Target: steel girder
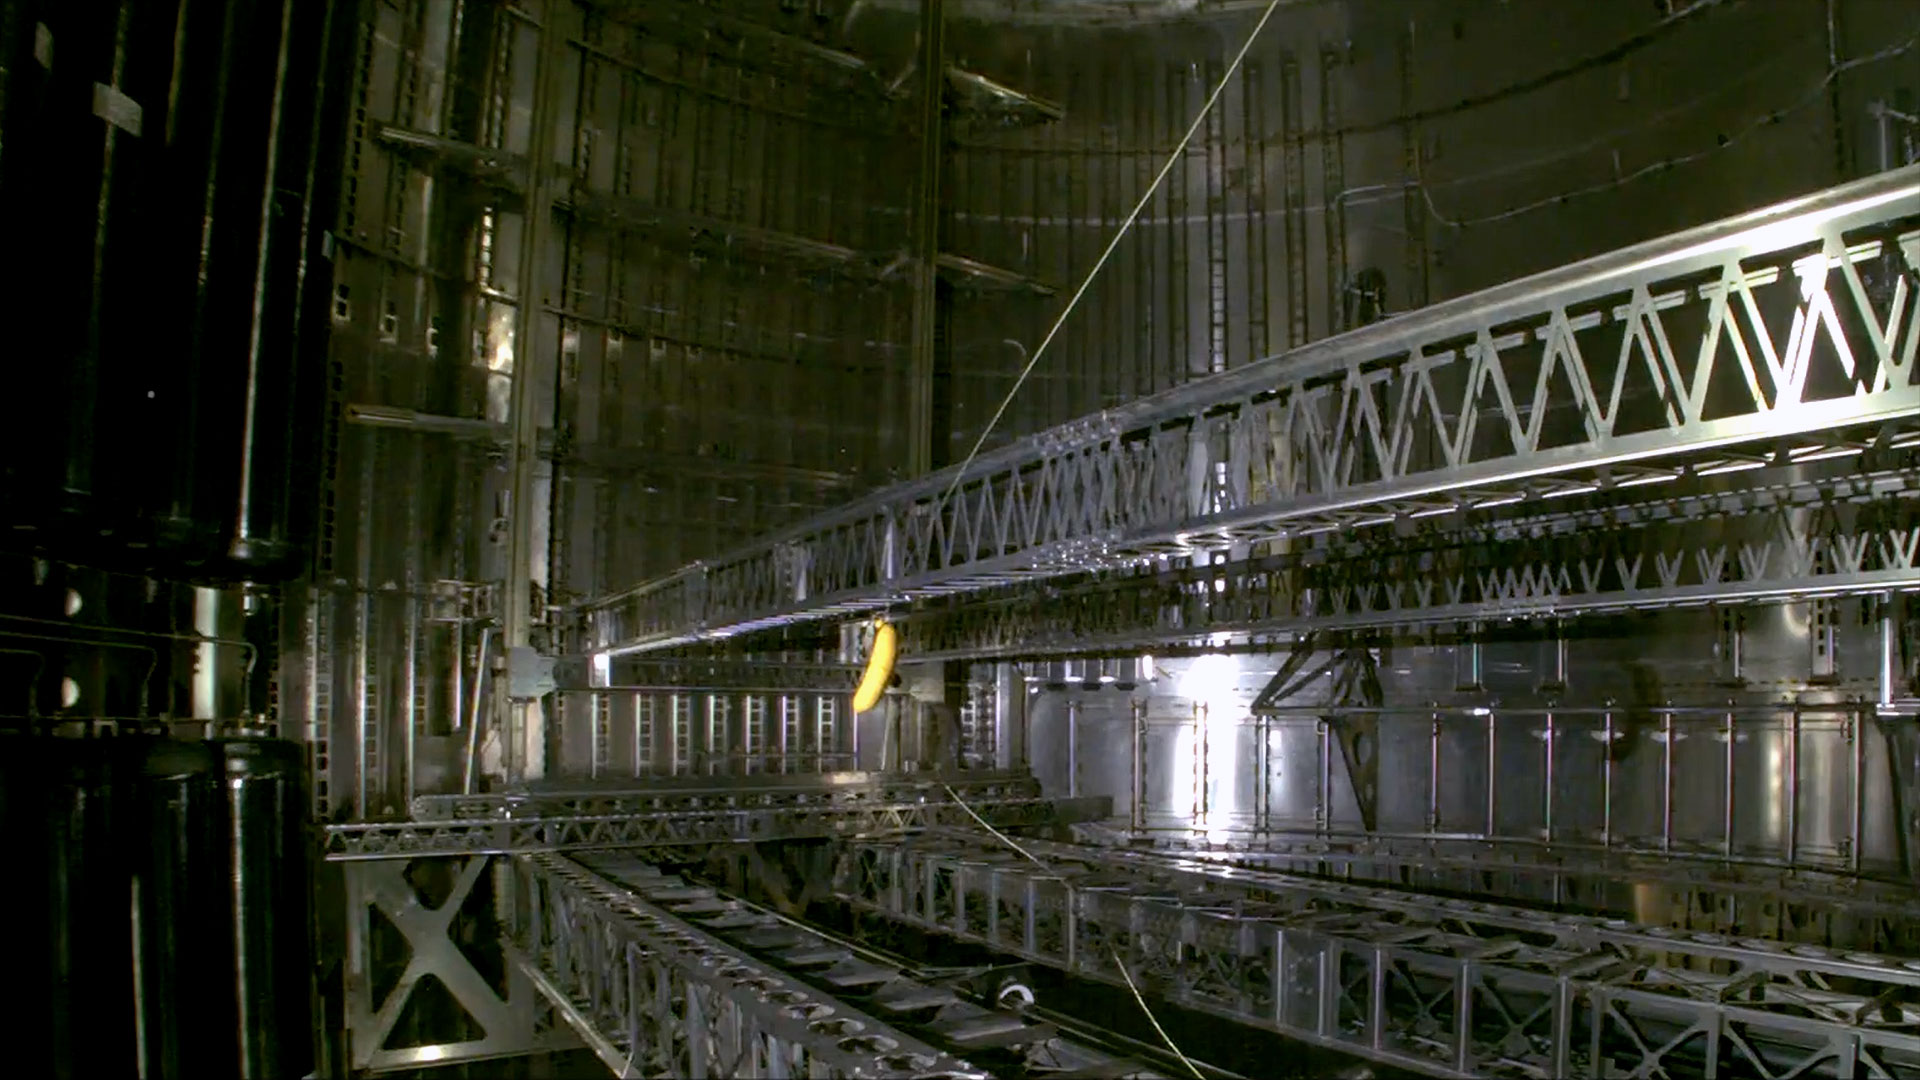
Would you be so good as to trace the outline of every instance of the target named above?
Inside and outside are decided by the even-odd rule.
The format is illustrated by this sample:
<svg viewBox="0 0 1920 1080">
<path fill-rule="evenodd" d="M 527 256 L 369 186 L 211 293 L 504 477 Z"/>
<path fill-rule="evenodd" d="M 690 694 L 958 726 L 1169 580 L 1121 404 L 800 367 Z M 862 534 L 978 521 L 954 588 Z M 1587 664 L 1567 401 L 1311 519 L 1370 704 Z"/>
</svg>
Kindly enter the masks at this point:
<svg viewBox="0 0 1920 1080">
<path fill-rule="evenodd" d="M 1010 772 L 966 772 L 932 781 L 923 774 L 877 773 L 808 774 L 755 777 L 751 783 L 715 784 L 712 778 L 651 780 L 643 787 L 578 790 L 561 789 L 470 795 L 419 795 L 410 808 L 416 821 L 473 820 L 491 818 L 536 818 L 775 808 L 786 806 L 840 806 L 909 803 L 944 799 L 948 787 L 969 801 L 1040 797 L 1039 783 L 1030 773 Z"/>
<path fill-rule="evenodd" d="M 1618 469 L 1716 454 L 1714 468 L 1740 465 L 1739 446 L 1910 417 L 1920 410 L 1913 362 L 1920 326 L 1911 277 L 1920 266 L 1920 165 L 1891 172 L 1581 262 L 1353 331 L 1025 438 L 961 466 L 885 490 L 733 553 L 587 605 L 587 648 L 616 654 L 719 638 L 811 618 L 871 610 L 908 600 L 1162 557 L 1180 557 L 1432 511 L 1436 497 L 1471 491 L 1479 504 L 1613 486 Z"/>
<path fill-rule="evenodd" d="M 1726 603 L 1743 603 L 1871 594 L 1920 588 L 1920 470 L 1904 469 L 1786 481 L 1740 490 L 1615 506 L 1598 506 L 1517 521 L 1481 520 L 1448 532 L 1402 538 L 1359 539 L 1203 567 L 1097 575 L 1043 594 L 1021 589 L 921 608 L 899 620 L 903 648 L 924 659 L 1084 652 L 1235 637 L 1287 641 L 1306 633 L 1416 627 Z"/>
<path fill-rule="evenodd" d="M 1462 840 L 1424 840 L 1273 833 L 1243 843 L 1217 842 L 1205 837 L 1158 836 L 1143 838 L 1097 824 L 1074 830 L 1083 841 L 1112 849 L 1104 857 L 1116 863 L 1142 862 L 1156 868 L 1175 866 L 1200 872 L 1233 869 L 1361 882 L 1628 917 L 1647 901 L 1667 912 L 1672 925 L 1744 937 L 1920 956 L 1920 925 L 1911 916 L 1917 899 L 1915 886 L 1874 880 L 1846 873 L 1619 852 L 1571 851 L 1555 847 Z"/>
<path fill-rule="evenodd" d="M 476 890 L 491 888 L 490 860 L 479 857 L 443 866 L 451 887 L 439 904 L 429 907 L 411 879 L 407 862 L 365 862 L 345 867 L 346 912 L 345 1015 L 350 1063 L 354 1073 L 391 1071 L 576 1048 L 579 1043 L 541 1007 L 535 987 L 522 972 L 508 965 L 502 990 L 496 990 L 458 943 L 473 928 L 456 926 Z M 414 991 L 428 979 L 438 983 L 480 1031 L 476 1037 L 462 1039 L 449 1029 L 421 1045 L 392 1045 L 396 1036 L 409 1036 L 401 1022 L 414 1002 Z M 375 912 L 400 934 L 406 945 L 404 968 L 383 994 L 376 996 L 382 972 L 375 939 Z M 447 1017 L 435 1014 L 431 1021 L 445 1022 Z"/>
<path fill-rule="evenodd" d="M 1191 1008 L 1390 1064 L 1441 1076 L 1792 1075 L 1920 1076 L 1920 1011 L 1911 1003 L 1920 984 L 1920 962 L 1662 928 L 1275 874 L 1252 880 L 1235 872 L 1154 872 L 1112 864 L 1105 849 L 1035 843 L 1028 848 L 1043 866 L 983 835 L 927 837 L 899 845 L 849 845 L 836 885 L 849 904 L 905 923 L 982 944 L 1090 978 L 1121 983 L 1120 962 L 1148 992 Z"/>
<path fill-rule="evenodd" d="M 793 978 L 558 855 L 540 854 L 513 859 L 510 924 L 520 967 L 617 1077 L 983 1077 L 987 1074 Z"/>
<path fill-rule="evenodd" d="M 986 1050 L 1018 1057 L 1030 1073 L 1066 1072 L 1120 1080 L 1158 1076 L 1145 1067 L 1063 1038 L 1053 1027 L 1013 1012 L 985 1008 L 962 999 L 944 977 L 938 985 L 919 981 L 892 964 L 803 925 L 656 868 L 631 852 L 587 854 L 570 860 L 643 901 L 770 964 L 824 986 L 854 1006 L 907 1027 L 910 1034 L 924 1033 L 954 1054 L 976 1055 Z"/>
<path fill-rule="evenodd" d="M 327 827 L 325 855 L 331 861 L 623 848 L 649 848 L 883 834 L 971 823 L 972 818 L 961 805 L 947 800 L 926 802 L 828 806 L 795 805 L 725 810 L 687 810 L 634 814 L 541 818 L 344 824 Z M 985 819 L 1001 829 L 1095 821 L 1112 813 L 1110 796 L 1059 799 L 1009 798 L 968 803 Z"/>
</svg>

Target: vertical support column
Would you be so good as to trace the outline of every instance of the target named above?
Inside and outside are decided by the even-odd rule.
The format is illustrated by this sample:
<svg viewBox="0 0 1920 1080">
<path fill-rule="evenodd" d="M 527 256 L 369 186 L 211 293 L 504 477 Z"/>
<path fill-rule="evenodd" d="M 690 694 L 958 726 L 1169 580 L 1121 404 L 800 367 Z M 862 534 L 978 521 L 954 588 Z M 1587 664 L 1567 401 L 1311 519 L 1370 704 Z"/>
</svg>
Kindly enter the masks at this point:
<svg viewBox="0 0 1920 1080">
<path fill-rule="evenodd" d="M 1320 106 L 1323 198 L 1327 211 L 1324 217 L 1327 297 L 1329 309 L 1327 335 L 1345 330 L 1344 306 L 1347 264 L 1345 247 L 1344 178 L 1344 144 L 1340 129 L 1337 70 L 1341 61 L 1339 54 L 1330 48 L 1320 53 Z"/>
<path fill-rule="evenodd" d="M 355 814 L 361 821 L 374 817 L 368 802 L 381 792 L 374 782 L 380 759 L 377 661 L 368 640 L 373 627 L 369 609 L 373 601 L 372 595 L 360 591 L 354 597 L 355 614 L 353 624 L 353 676 L 359 725 L 357 773 L 356 777 L 357 791 Z"/>
<path fill-rule="evenodd" d="M 1484 836 L 1491 841 L 1498 833 L 1498 750 L 1497 717 L 1489 708 L 1486 712 L 1486 734 L 1487 748 L 1486 771 L 1486 816 Z"/>
<path fill-rule="evenodd" d="M 832 695 L 821 695 L 817 702 L 815 722 L 815 747 L 817 755 L 816 772 L 830 772 L 839 761 L 840 751 L 838 736 L 838 702 Z M 853 768 L 858 768 L 859 742 L 858 738 L 859 724 L 856 716 L 848 726 L 851 733 L 851 752 L 853 756 Z"/>
<path fill-rule="evenodd" d="M 1289 348 L 1304 345 L 1309 338 L 1305 157 L 1305 139 L 1299 62 L 1290 52 L 1283 55 L 1281 71 L 1282 174 L 1285 211 L 1284 246 L 1286 261 L 1286 284 Z"/>
<path fill-rule="evenodd" d="M 778 753 L 780 762 L 779 772 L 786 773 L 795 771 L 794 755 L 799 751 L 802 744 L 800 712 L 800 698 L 792 694 L 782 694 L 778 696 L 779 719 Z"/>
<path fill-rule="evenodd" d="M 655 695 L 637 691 L 633 696 L 634 719 L 632 775 L 637 778 L 649 775 L 653 770 L 653 754 L 656 725 L 657 699 Z"/>
<path fill-rule="evenodd" d="M 1001 661 L 995 665 L 995 683 L 993 723 L 994 767 L 1004 771 L 1023 767 L 1026 763 L 1025 684 L 1016 665 Z"/>
<path fill-rule="evenodd" d="M 1415 73 L 1416 23 L 1410 17 L 1400 42 L 1399 68 L 1402 117 L 1408 117 L 1402 124 L 1404 175 L 1410 183 L 1403 195 L 1403 213 L 1407 280 L 1406 284 L 1407 308 L 1411 310 L 1426 306 L 1428 299 L 1427 213 L 1424 194 L 1421 188 L 1423 165 L 1419 126 L 1412 117 L 1416 115 Z"/>
<path fill-rule="evenodd" d="M 1549 708 L 1544 719 L 1544 772 L 1543 839 L 1550 845 L 1554 838 L 1554 815 L 1555 755 L 1556 729 L 1553 711 Z"/>
<path fill-rule="evenodd" d="M 596 778 L 606 775 L 610 767 L 611 731 L 611 695 L 603 691 L 596 691 L 589 694 L 591 717 L 590 774 Z"/>
<path fill-rule="evenodd" d="M 919 119 L 920 150 L 916 194 L 912 225 L 914 246 L 911 374 L 909 390 L 909 473 L 917 477 L 935 469 L 935 446 L 945 442 L 946 432 L 935 431 L 935 372 L 938 341 L 938 272 L 941 172 L 944 153 L 943 109 L 945 81 L 944 14 L 943 0 L 921 0 L 919 67 L 921 87 Z"/>
<path fill-rule="evenodd" d="M 402 698 L 403 760 L 401 764 L 403 799 L 404 805 L 411 806 L 416 786 L 418 739 L 425 731 L 427 716 L 424 681 L 420 679 L 421 653 L 419 637 L 421 614 L 419 601 L 410 588 L 404 604 L 405 620 Z M 414 502 L 410 492 L 409 501 Z"/>
<path fill-rule="evenodd" d="M 1131 779 L 1130 828 L 1137 832 L 1145 828 L 1145 752 L 1147 703 L 1137 699 L 1131 702 Z"/>
<path fill-rule="evenodd" d="M 1068 731 L 1067 746 L 1067 791 L 1070 798 L 1079 796 L 1079 754 L 1078 739 L 1081 704 L 1077 699 L 1070 699 L 1066 706 Z"/>
<path fill-rule="evenodd" d="M 1882 594 L 1879 600 L 1877 702 L 1883 708 L 1891 706 L 1901 690 L 1898 675 L 1900 668 L 1899 657 L 1900 653 L 1891 594 Z"/>
<path fill-rule="evenodd" d="M 524 221 L 518 258 L 513 346 L 514 367 L 509 406 L 509 527 L 502 615 L 503 644 L 509 649 L 528 646 L 534 617 L 532 592 L 534 563 L 543 555 L 535 550 L 536 528 L 540 515 L 535 506 L 535 471 L 538 460 L 538 356 L 533 344 L 543 298 L 542 259 L 551 216 L 554 130 L 559 103 L 558 80 L 567 40 L 557 24 L 567 5 L 550 0 L 542 4 L 530 130 Z M 495 693 L 496 708 L 501 712 L 502 767 L 509 781 L 544 776 L 544 731 L 532 730 L 539 704 L 513 700 L 505 693 Z"/>
<path fill-rule="evenodd" d="M 1195 770 L 1192 806 L 1196 823 L 1204 827 L 1207 822 L 1209 811 L 1208 793 L 1210 776 L 1209 747 L 1210 740 L 1208 703 L 1202 702 L 1194 706 Z"/>
<path fill-rule="evenodd" d="M 691 774 L 693 770 L 692 757 L 694 703 L 690 694 L 675 692 L 669 696 L 672 718 L 671 747 L 669 775 L 678 776 Z"/>
<path fill-rule="evenodd" d="M 330 750 L 334 719 L 334 659 L 333 614 L 335 599 L 331 592 L 317 588 L 308 589 L 305 655 L 309 720 L 308 741 L 311 748 L 312 788 L 312 807 L 315 821 L 330 821 L 332 813 L 332 764 Z"/>
</svg>

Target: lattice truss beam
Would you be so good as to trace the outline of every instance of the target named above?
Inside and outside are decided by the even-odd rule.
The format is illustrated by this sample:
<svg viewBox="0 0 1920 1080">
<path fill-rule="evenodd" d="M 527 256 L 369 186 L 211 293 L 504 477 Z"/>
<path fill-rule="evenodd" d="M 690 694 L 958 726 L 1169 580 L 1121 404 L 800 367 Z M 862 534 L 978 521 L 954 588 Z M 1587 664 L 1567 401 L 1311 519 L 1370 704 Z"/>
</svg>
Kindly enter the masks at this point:
<svg viewBox="0 0 1920 1080">
<path fill-rule="evenodd" d="M 557 790 L 463 795 L 457 794 L 416 796 L 411 806 L 416 821 L 449 821 L 494 818 L 534 818 L 769 809 L 784 807 L 839 807 L 900 804 L 944 800 L 949 789 L 969 800 L 1035 799 L 1042 795 L 1037 779 L 1025 772 L 971 773 L 935 781 L 898 774 L 877 773 L 823 781 L 819 776 L 799 775 L 789 783 L 777 783 L 760 776 L 755 784 L 695 782 L 666 778 L 632 790 Z"/>
<path fill-rule="evenodd" d="M 792 805 L 743 809 L 689 810 L 615 815 L 423 822 L 416 821 L 335 825 L 326 829 L 326 859 L 337 861 L 624 848 L 655 848 L 808 838 L 866 836 L 970 824 L 973 819 L 961 805 L 947 800 L 906 803 L 833 805 Z M 1101 796 L 1051 800 L 1021 797 L 967 803 L 982 817 L 999 828 L 1019 828 L 1097 820 L 1111 813 L 1111 797 Z"/>
<path fill-rule="evenodd" d="M 562 856 L 542 854 L 514 859 L 510 918 L 520 966 L 617 1077 L 984 1077 L 986 1073 L 751 956 Z"/>
<path fill-rule="evenodd" d="M 1159 1075 L 1150 1068 L 1068 1039 L 1049 1023 L 1011 1011 L 984 1007 L 962 997 L 955 984 L 981 981 L 944 970 L 934 982 L 906 974 L 900 967 L 809 927 L 661 870 L 636 854 L 621 852 L 579 856 L 556 865 L 583 868 L 642 908 L 687 924 L 687 933 L 720 939 L 728 949 L 742 951 L 813 986 L 820 1006 L 838 1009 L 847 1004 L 952 1054 L 970 1058 L 990 1056 L 997 1068 L 1012 1062 L 1022 1074 L 1061 1074 L 1145 1080 Z M 564 1005 L 580 1015 L 599 1018 L 602 1031 L 607 1017 L 619 1015 L 619 998 L 589 996 L 569 998 Z M 583 967 L 624 961 L 617 952 L 573 947 L 567 957 Z M 542 879 L 522 878 L 530 888 L 552 888 L 552 877 L 531 863 Z M 891 1057 L 878 1063 L 904 1075 L 915 1063 Z M 607 986 L 616 978 L 599 971 L 593 985 Z M 828 1029 L 820 1033 L 828 1044 L 846 1033 Z"/>
<path fill-rule="evenodd" d="M 1276 874 L 1162 872 L 1109 862 L 1103 849 L 1035 842 L 1024 845 L 1044 866 L 977 832 L 890 845 L 849 844 L 840 862 L 835 889 L 855 907 L 1105 982 L 1124 983 L 1118 962 L 1151 994 L 1196 1009 L 1425 1074 L 1451 1076 L 1861 1075 L 1887 1077 L 1920 1076 L 1919 968 L 1893 958 L 1667 929 Z"/>
<path fill-rule="evenodd" d="M 900 620 L 904 648 L 919 658 L 1027 655 L 1200 640 L 1223 634 L 1270 637 L 1704 605 L 1837 597 L 1920 588 L 1920 470 L 1908 467 L 1789 480 L 1761 478 L 1758 487 L 1511 519 L 1473 521 L 1453 530 L 1409 537 L 1326 538 L 1310 548 L 1205 566 L 1094 575 L 1041 594 L 1015 587 L 980 597 L 923 606 Z"/>
<path fill-rule="evenodd" d="M 1217 843 L 1203 836 L 1159 835 L 1144 839 L 1096 824 L 1075 829 L 1083 841 L 1113 849 L 1103 856 L 1114 863 L 1143 862 L 1159 870 L 1171 866 L 1207 872 L 1230 869 L 1312 876 L 1456 895 L 1475 894 L 1498 901 L 1558 907 L 1624 917 L 1646 911 L 1646 888 L 1652 886 L 1673 927 L 1745 937 L 1909 955 L 1920 954 L 1920 925 L 1911 916 L 1915 895 L 1911 884 L 1878 881 L 1855 874 L 1643 854 L 1510 846 L 1494 852 L 1485 841 L 1344 837 L 1276 832 L 1251 841 Z"/>
<path fill-rule="evenodd" d="M 1794 436 L 1909 419 L 1920 411 L 1913 359 L 1920 342 L 1920 306 L 1913 297 L 1920 246 L 1920 169 L 1913 166 L 1613 253 L 1338 336 L 1033 436 L 975 459 L 948 500 L 953 471 L 895 487 L 727 556 L 587 606 L 587 647 L 613 653 L 656 648 L 993 585 L 1151 559 L 1241 548 L 1282 537 L 1391 521 L 1446 508 L 1467 492 L 1475 506 L 1608 487 L 1646 462 L 1695 462 L 1703 470 L 1740 464 L 1740 451 Z"/>
</svg>

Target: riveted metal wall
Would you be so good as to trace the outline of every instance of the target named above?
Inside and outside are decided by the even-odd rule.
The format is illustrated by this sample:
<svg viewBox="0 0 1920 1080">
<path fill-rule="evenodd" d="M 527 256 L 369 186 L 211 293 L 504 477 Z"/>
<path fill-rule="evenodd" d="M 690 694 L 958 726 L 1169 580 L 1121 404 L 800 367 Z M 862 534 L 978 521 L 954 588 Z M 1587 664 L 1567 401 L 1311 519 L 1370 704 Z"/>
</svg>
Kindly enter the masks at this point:
<svg viewBox="0 0 1920 1080">
<path fill-rule="evenodd" d="M 1283 5 L 1208 118 L 1016 398 L 988 445 L 1355 325 L 1830 184 L 1875 168 L 1869 103 L 1910 93 L 1916 77 L 1913 16 L 1894 5 L 1863 3 L 1502 6 L 1421 2 Z M 976 5 L 952 37 L 957 59 L 1065 107 L 1057 124 L 964 136 L 951 172 L 954 248 L 1058 287 L 1054 296 L 972 298 L 958 305 L 952 336 L 959 385 L 953 439 L 964 454 L 1052 321 L 1173 148 L 1253 24 L 1260 5 L 1228 5 L 1216 17 L 1118 25 L 1115 19 L 982 21 Z"/>
</svg>

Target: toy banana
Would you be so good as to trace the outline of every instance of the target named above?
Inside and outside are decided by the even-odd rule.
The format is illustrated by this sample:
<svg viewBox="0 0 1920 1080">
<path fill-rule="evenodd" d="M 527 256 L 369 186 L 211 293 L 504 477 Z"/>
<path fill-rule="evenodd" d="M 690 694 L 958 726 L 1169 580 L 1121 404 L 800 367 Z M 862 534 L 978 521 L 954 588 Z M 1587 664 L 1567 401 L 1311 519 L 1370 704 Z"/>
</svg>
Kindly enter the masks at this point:
<svg viewBox="0 0 1920 1080">
<path fill-rule="evenodd" d="M 852 700 L 852 708 L 857 713 L 868 711 L 876 706 L 892 677 L 897 656 L 897 630 L 886 621 L 878 621 L 863 676 Z"/>
</svg>

